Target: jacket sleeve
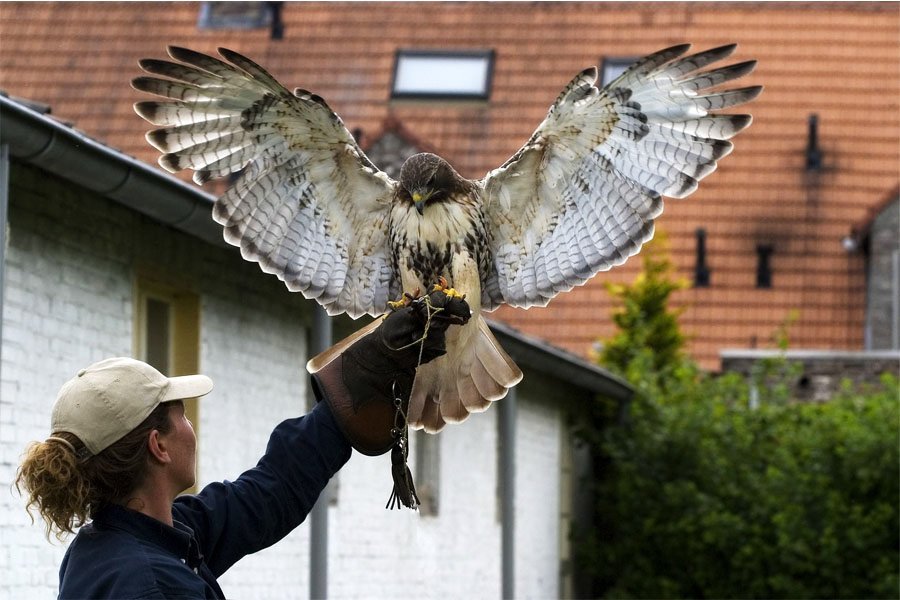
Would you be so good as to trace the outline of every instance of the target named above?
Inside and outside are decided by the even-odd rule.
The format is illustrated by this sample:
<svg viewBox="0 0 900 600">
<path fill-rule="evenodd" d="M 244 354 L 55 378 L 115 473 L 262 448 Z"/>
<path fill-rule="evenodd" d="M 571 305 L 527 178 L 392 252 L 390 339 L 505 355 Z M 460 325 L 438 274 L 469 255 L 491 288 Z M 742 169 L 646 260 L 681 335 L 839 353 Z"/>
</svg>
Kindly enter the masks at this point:
<svg viewBox="0 0 900 600">
<path fill-rule="evenodd" d="M 243 473 L 237 480 L 209 484 L 199 494 L 178 497 L 173 506 L 173 518 L 192 528 L 199 543 L 203 559 L 217 578 L 242 557 L 270 546 L 283 538 L 303 521 L 328 481 L 350 459 L 351 447 L 338 428 L 326 403 L 318 403 L 309 414 L 284 421 L 275 428 L 270 437 L 265 454 L 255 467 Z"/>
</svg>

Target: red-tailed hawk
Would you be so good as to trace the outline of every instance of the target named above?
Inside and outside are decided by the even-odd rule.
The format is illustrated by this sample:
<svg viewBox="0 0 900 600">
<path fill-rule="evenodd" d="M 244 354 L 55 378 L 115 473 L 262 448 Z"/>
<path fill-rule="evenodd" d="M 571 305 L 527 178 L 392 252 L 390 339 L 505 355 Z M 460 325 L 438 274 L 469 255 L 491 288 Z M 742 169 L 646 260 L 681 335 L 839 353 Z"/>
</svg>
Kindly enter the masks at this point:
<svg viewBox="0 0 900 600">
<path fill-rule="evenodd" d="M 418 369 L 409 409 L 410 426 L 435 432 L 489 406 L 522 378 L 521 372 L 491 334 L 481 314 L 506 303 L 518 307 L 543 306 L 555 296 L 624 261 L 652 237 L 654 220 L 663 210 L 662 196 L 681 198 L 691 194 L 733 146 L 728 140 L 751 123 L 750 115 L 726 115 L 713 112 L 753 100 L 762 87 L 709 91 L 754 70 L 755 60 L 709 70 L 705 67 L 732 54 L 735 44 L 685 56 L 690 45 L 678 45 L 643 58 L 602 89 L 596 88 L 597 68 L 585 69 L 567 85 L 527 143 L 508 161 L 479 180 L 465 180 L 446 161 L 431 153 L 409 157 L 395 182 L 368 159 L 338 117 L 320 97 L 303 90 L 288 91 L 262 68 L 234 51 L 219 49 L 223 60 L 174 46 L 168 52 L 177 62 L 147 59 L 139 63 L 146 72 L 164 77 L 139 77 L 133 87 L 171 100 L 135 104 L 138 114 L 161 129 L 148 132 L 147 141 L 164 153 L 158 161 L 167 170 L 193 169 L 197 184 L 243 170 L 236 184 L 215 203 L 214 219 L 224 226 L 225 240 L 240 247 L 243 257 L 283 280 L 288 288 L 318 301 L 330 314 L 381 315 L 402 292 L 427 291 L 440 276 L 465 295 L 474 313 L 468 324 L 448 331 L 448 354 Z"/>
</svg>

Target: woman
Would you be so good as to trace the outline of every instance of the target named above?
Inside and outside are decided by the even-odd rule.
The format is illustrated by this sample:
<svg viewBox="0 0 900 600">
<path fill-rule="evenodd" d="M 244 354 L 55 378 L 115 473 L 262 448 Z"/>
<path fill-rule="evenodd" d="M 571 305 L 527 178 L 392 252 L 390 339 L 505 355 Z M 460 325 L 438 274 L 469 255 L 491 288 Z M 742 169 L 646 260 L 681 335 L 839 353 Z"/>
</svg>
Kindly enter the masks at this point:
<svg viewBox="0 0 900 600">
<path fill-rule="evenodd" d="M 273 430 L 265 453 L 257 465 L 233 481 L 209 484 L 197 495 L 177 495 L 194 484 L 197 442 L 182 401 L 210 393 L 213 381 L 202 375 L 168 378 L 146 363 L 128 358 L 107 359 L 82 370 L 62 387 L 52 413 L 50 438 L 29 446 L 15 484 L 29 495 L 28 510 L 36 509 L 46 522 L 48 535 L 77 533 L 60 568 L 60 598 L 225 598 L 216 579 L 242 557 L 276 543 L 303 521 L 331 476 L 349 459 L 352 447 L 371 456 L 397 447 L 395 394 L 400 394 L 403 415 L 416 366 L 443 353 L 445 331 L 450 324 L 466 322 L 470 312 L 465 302 L 434 292 L 425 303 L 417 302 L 392 312 L 374 332 L 358 340 L 312 378 L 318 403 L 309 414 L 282 422 Z M 414 490 L 397 490 L 407 505 L 414 505 Z"/>
</svg>

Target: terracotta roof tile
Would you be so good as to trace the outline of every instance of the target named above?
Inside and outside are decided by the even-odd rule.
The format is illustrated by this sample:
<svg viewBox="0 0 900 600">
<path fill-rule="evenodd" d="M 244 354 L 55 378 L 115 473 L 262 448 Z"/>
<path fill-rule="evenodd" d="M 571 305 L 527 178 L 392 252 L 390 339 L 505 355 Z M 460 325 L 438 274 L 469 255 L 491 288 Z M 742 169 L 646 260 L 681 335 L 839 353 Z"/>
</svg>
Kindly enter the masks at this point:
<svg viewBox="0 0 900 600">
<path fill-rule="evenodd" d="M 272 42 L 266 30 L 199 30 L 199 3 L 119 3 L 5 2 L 0 3 L 0 88 L 10 94 L 48 103 L 57 117 L 130 154 L 156 165 L 156 152 L 143 141 L 146 124 L 132 113 L 131 104 L 143 98 L 127 84 L 138 72 L 139 57 L 163 57 L 168 43 L 210 52 L 223 45 L 247 54 L 290 87 L 304 87 L 322 95 L 350 127 L 375 136 L 390 117 L 402 124 L 403 130 L 450 160 L 466 176 L 479 177 L 508 158 L 527 139 L 561 89 L 576 72 L 609 56 L 639 56 L 665 46 L 690 40 L 698 49 L 739 41 L 734 61 L 758 59 L 758 69 L 745 83 L 766 85 L 765 93 L 749 107 L 755 124 L 736 139 L 736 150 L 689 200 L 670 200 L 657 228 L 666 232 L 680 276 L 692 277 L 696 228 L 705 227 L 712 287 L 680 291 L 676 298 L 687 306 L 682 318 L 692 351 L 706 367 L 717 368 L 720 348 L 766 346 L 775 328 L 796 308 L 801 313 L 791 332 L 795 346 L 856 349 L 862 346 L 864 259 L 844 252 L 839 242 L 897 187 L 900 158 L 900 5 L 889 3 L 369 3 L 284 3 L 285 38 Z M 488 103 L 416 103 L 391 101 L 389 89 L 397 48 L 489 48 L 496 52 L 493 88 Z M 596 338 L 611 335 L 610 301 L 602 282 L 631 280 L 641 263 L 635 259 L 554 300 L 549 308 L 524 311 L 504 308 L 493 314 L 521 329 L 586 356 Z M 817 113 L 825 169 L 814 182 L 804 172 L 808 116 Z M 773 243 L 773 289 L 755 289 L 756 244 Z"/>
</svg>

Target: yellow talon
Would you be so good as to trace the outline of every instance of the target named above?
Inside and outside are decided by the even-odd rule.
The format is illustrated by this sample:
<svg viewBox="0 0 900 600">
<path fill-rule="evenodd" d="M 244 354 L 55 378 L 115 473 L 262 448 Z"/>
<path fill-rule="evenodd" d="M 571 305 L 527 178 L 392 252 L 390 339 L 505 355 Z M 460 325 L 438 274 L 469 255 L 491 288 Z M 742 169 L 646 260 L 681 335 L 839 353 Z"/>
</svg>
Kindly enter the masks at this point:
<svg viewBox="0 0 900 600">
<path fill-rule="evenodd" d="M 387 303 L 389 307 L 393 310 L 397 310 L 409 305 L 420 295 L 420 291 L 418 287 L 412 295 L 408 292 L 404 292 L 400 299 L 396 301 L 388 301 Z"/>
<path fill-rule="evenodd" d="M 442 276 L 440 276 L 437 283 L 434 286 L 432 292 L 439 291 L 443 291 L 448 297 L 452 298 L 456 298 L 465 299 L 465 295 L 458 292 L 455 288 L 449 287 L 448 281 Z"/>
</svg>

